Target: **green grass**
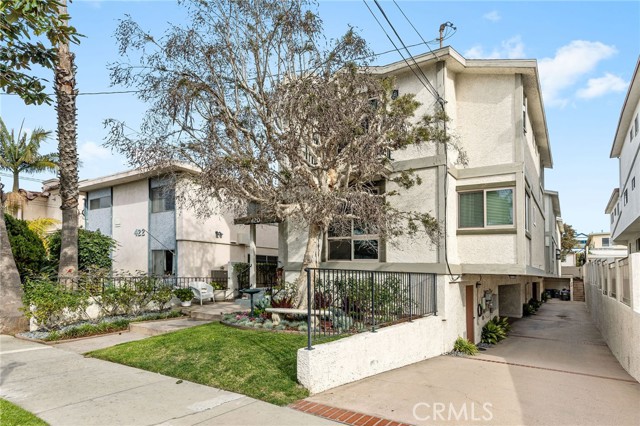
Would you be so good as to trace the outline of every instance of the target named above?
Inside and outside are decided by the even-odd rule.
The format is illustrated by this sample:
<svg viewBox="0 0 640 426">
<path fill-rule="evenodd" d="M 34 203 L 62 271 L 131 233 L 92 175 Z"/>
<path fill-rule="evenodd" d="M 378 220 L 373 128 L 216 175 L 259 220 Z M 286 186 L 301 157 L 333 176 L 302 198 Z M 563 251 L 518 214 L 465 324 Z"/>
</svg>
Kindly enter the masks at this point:
<svg viewBox="0 0 640 426">
<path fill-rule="evenodd" d="M 306 346 L 306 335 L 241 329 L 225 326 L 219 323 L 212 323 L 124 344 L 88 353 L 90 356 L 170 376 L 239 393 L 279 405 L 285 405 L 308 396 L 308 391 L 297 383 L 296 366 L 297 350 Z"/>
<path fill-rule="evenodd" d="M 48 424 L 31 413 L 3 399 L 0 399 L 0 425 L 5 426 L 45 426 Z"/>
</svg>

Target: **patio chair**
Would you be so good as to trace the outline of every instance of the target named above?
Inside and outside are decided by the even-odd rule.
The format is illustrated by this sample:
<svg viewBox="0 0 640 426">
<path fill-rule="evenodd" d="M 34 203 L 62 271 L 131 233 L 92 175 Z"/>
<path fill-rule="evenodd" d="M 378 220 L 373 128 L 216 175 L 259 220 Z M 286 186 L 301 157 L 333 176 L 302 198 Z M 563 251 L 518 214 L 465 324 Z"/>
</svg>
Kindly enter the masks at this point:
<svg viewBox="0 0 640 426">
<path fill-rule="evenodd" d="M 204 299 L 211 299 L 212 303 L 214 300 L 214 294 L 213 287 L 209 284 L 205 282 L 198 281 L 190 283 L 189 287 L 192 291 L 195 298 L 199 299 L 201 306 Z"/>
</svg>

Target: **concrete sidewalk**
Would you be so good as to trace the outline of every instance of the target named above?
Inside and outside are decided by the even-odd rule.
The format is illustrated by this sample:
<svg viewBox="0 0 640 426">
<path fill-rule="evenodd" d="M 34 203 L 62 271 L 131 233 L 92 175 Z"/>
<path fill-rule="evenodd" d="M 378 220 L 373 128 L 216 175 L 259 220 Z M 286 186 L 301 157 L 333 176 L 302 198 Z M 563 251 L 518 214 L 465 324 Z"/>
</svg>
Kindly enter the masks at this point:
<svg viewBox="0 0 640 426">
<path fill-rule="evenodd" d="M 306 401 L 408 423 L 422 425 L 449 424 L 535 425 L 640 425 L 640 384 L 624 371 L 607 347 L 589 317 L 584 302 L 562 302 L 555 300 L 544 305 L 535 316 L 515 321 L 510 338 L 474 357 L 442 356 L 384 373 L 312 396 Z"/>
<path fill-rule="evenodd" d="M 53 426 L 118 425 L 285 425 L 329 425 L 335 423 L 285 407 L 280 407 L 237 394 L 121 365 L 82 356 L 71 345 L 64 348 L 40 344 L 2 335 L 0 339 L 0 396 L 35 414 Z M 101 338 L 104 344 L 120 339 L 125 340 L 136 336 L 124 333 Z"/>
</svg>

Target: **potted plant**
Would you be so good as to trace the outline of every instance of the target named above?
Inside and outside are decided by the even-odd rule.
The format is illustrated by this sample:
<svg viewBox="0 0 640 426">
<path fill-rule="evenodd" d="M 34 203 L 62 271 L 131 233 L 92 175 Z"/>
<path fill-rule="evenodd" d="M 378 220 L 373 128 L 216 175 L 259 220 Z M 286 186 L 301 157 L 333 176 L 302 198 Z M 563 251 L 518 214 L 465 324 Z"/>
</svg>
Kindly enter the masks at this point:
<svg viewBox="0 0 640 426">
<path fill-rule="evenodd" d="M 181 306 L 186 307 L 191 306 L 191 302 L 194 296 L 192 290 L 188 288 L 178 288 L 173 291 L 175 295 L 181 302 Z"/>
<path fill-rule="evenodd" d="M 224 283 L 216 281 L 211 281 L 210 284 L 212 287 L 214 291 L 214 297 L 215 301 L 225 301 L 227 298 L 227 287 L 226 283 Z"/>
</svg>

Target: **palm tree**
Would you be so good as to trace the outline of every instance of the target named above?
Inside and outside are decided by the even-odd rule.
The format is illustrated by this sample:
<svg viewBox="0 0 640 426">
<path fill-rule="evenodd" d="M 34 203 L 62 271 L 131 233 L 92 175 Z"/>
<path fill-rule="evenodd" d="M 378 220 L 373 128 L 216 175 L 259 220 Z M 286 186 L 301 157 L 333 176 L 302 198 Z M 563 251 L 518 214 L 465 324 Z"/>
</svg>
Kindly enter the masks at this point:
<svg viewBox="0 0 640 426">
<path fill-rule="evenodd" d="M 24 120 L 16 135 L 14 129 L 9 132 L 3 120 L 0 117 L 0 169 L 10 171 L 13 176 L 13 182 L 12 195 L 8 203 L 10 208 L 15 208 L 21 206 L 21 200 L 19 196 L 19 177 L 21 173 L 36 173 L 46 171 L 55 171 L 58 166 L 58 157 L 56 153 L 46 154 L 41 154 L 38 152 L 42 143 L 48 138 L 51 132 L 44 131 L 42 128 L 37 128 L 28 135 L 23 129 Z"/>
<path fill-rule="evenodd" d="M 70 51 L 68 40 L 58 43 L 58 61 L 55 68 L 54 78 L 57 103 L 58 132 L 58 148 L 60 163 L 60 188 L 62 217 L 61 248 L 59 267 L 59 276 L 75 277 L 78 269 L 78 214 L 77 209 L 79 200 L 78 175 L 78 166 L 76 120 L 77 111 L 76 106 L 75 71 L 74 56 Z M 67 7 L 66 0 L 60 0 L 59 5 L 59 13 L 61 17 L 67 16 Z"/>
</svg>

